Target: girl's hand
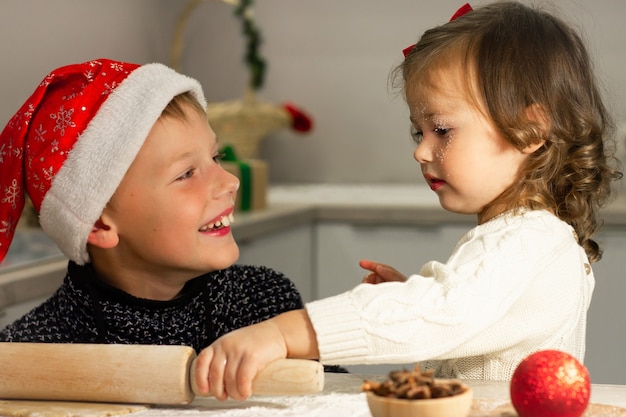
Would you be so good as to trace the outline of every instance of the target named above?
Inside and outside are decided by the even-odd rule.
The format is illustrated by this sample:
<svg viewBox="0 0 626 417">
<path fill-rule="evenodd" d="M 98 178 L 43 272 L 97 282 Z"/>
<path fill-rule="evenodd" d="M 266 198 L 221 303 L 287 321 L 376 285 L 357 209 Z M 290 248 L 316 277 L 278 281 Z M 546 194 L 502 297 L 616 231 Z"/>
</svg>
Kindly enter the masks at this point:
<svg viewBox="0 0 626 417">
<path fill-rule="evenodd" d="M 372 271 L 364 277 L 362 281 L 364 283 L 376 284 L 386 282 L 397 281 L 404 282 L 408 278 L 394 268 L 388 265 L 368 260 L 360 260 L 359 264 L 361 268 Z"/>
<path fill-rule="evenodd" d="M 196 359 L 195 376 L 195 383 L 201 395 L 211 395 L 220 400 L 225 400 L 229 397 L 236 400 L 244 400 L 252 394 L 252 382 L 259 371 L 263 369 L 271 362 L 277 359 L 286 357 L 287 353 L 285 342 L 282 333 L 271 319 L 260 323 L 236 330 L 221 337 L 208 347 L 201 351 Z"/>
</svg>

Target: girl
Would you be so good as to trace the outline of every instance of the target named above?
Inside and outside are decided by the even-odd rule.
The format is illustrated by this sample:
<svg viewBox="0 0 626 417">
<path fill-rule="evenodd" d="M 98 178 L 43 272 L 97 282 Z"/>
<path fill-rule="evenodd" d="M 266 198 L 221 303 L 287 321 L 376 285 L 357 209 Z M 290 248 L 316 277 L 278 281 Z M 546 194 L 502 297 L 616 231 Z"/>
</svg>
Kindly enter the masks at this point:
<svg viewBox="0 0 626 417">
<path fill-rule="evenodd" d="M 591 263 L 600 260 L 602 252 L 593 237 L 598 228 L 597 209 L 608 200 L 611 182 L 622 175 L 613 168 L 604 142 L 611 122 L 594 81 L 591 62 L 580 37 L 558 18 L 515 2 L 498 2 L 466 13 L 448 23 L 425 32 L 417 44 L 406 51 L 406 58 L 394 74 L 402 81 L 416 144 L 414 157 L 444 210 L 477 215 L 477 226 L 463 236 L 446 263 L 430 261 L 408 279 L 386 265 L 364 260 L 360 265 L 372 271 L 363 284 L 346 293 L 307 304 L 305 309 L 284 313 L 268 321 L 226 334 L 199 355 L 196 384 L 219 398 L 245 399 L 250 393 L 250 383 L 256 372 L 269 362 L 280 357 L 320 358 L 323 363 L 351 364 L 424 362 L 423 367 L 434 368 L 437 376 L 508 381 L 519 362 L 534 351 L 551 348 L 566 351 L 582 360 L 585 352 L 586 315 L 594 285 Z"/>
</svg>

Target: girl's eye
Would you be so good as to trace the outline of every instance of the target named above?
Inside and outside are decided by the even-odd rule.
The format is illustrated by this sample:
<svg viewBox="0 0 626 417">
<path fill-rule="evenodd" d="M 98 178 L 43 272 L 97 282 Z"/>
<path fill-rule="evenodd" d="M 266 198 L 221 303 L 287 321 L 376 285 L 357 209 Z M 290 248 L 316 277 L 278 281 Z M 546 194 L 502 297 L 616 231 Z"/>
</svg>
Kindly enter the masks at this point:
<svg viewBox="0 0 626 417">
<path fill-rule="evenodd" d="M 411 137 L 412 137 L 414 142 L 419 145 L 422 142 L 423 138 L 423 133 L 421 130 L 413 129 L 411 131 Z"/>
<path fill-rule="evenodd" d="M 226 155 L 224 153 L 220 153 L 213 156 L 213 160 L 217 163 L 220 164 L 223 159 Z"/>
<path fill-rule="evenodd" d="M 438 127 L 433 130 L 433 132 L 439 136 L 444 137 L 446 137 L 449 133 L 451 129 Z"/>
</svg>

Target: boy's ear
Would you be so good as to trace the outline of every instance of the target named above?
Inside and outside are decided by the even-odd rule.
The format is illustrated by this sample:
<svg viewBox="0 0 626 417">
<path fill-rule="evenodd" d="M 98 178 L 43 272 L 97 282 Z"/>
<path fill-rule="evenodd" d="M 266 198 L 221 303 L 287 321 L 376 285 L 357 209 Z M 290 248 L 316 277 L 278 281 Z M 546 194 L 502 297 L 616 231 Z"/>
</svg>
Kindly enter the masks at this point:
<svg viewBox="0 0 626 417">
<path fill-rule="evenodd" d="M 551 122 L 544 108 L 541 104 L 535 103 L 528 106 L 525 110 L 527 120 L 537 124 L 543 133 L 540 140 L 529 145 L 522 150 L 522 153 L 531 154 L 543 146 L 546 140 L 547 134 L 550 130 Z"/>
<path fill-rule="evenodd" d="M 96 222 L 88 236 L 88 243 L 94 246 L 106 249 L 115 247 L 119 242 L 119 237 L 112 222 L 110 222 L 107 216 L 103 214 Z"/>
</svg>

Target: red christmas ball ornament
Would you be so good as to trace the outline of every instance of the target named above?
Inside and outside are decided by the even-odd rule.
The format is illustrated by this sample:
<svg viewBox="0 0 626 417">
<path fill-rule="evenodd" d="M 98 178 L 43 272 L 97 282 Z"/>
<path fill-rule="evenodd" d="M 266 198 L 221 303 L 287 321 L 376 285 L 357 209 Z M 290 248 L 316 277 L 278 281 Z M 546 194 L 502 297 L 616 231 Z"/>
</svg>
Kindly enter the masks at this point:
<svg viewBox="0 0 626 417">
<path fill-rule="evenodd" d="M 585 366 L 570 354 L 556 350 L 543 350 L 530 355 L 521 362 L 515 370 L 510 383 L 510 393 L 512 404 L 520 417 L 580 417 L 584 412 L 589 402 L 591 388 L 589 374 Z"/>
</svg>

